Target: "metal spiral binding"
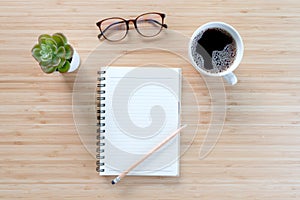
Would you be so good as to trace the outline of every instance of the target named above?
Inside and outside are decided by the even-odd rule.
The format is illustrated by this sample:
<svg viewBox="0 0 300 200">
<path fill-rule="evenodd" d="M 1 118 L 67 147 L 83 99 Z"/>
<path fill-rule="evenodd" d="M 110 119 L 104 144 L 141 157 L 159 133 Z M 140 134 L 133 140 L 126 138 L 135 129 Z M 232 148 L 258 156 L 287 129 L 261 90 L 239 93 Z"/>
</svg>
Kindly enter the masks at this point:
<svg viewBox="0 0 300 200">
<path fill-rule="evenodd" d="M 97 152 L 96 157 L 97 161 L 96 162 L 97 168 L 96 166 L 96 171 L 102 173 L 100 172 L 104 172 L 104 167 L 103 169 L 104 164 L 104 160 L 105 158 L 104 153 L 105 151 L 103 147 L 105 146 L 105 141 L 104 143 L 105 137 L 105 86 L 106 86 L 105 82 L 105 78 L 104 73 L 105 75 L 106 71 L 98 71 L 98 75 L 99 75 L 97 83 L 97 95 L 96 99 L 97 105 L 97 144 L 96 142 L 97 147 L 96 152 Z"/>
</svg>

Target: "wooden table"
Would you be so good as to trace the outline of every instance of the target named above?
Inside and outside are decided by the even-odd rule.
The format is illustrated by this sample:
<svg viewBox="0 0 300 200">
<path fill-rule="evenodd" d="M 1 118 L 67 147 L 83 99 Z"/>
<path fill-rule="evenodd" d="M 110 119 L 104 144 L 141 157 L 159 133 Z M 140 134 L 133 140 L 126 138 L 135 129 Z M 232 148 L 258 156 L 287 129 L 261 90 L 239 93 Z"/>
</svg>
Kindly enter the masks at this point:
<svg viewBox="0 0 300 200">
<path fill-rule="evenodd" d="M 42 2 L 34 0 L 25 1 L 17 0 L 12 1 L 4 0 L 0 2 L 0 57 L 1 61 L 0 96 L 1 101 L 0 110 L 0 199 L 28 199 L 203 199 L 300 199 L 300 72 L 299 68 L 300 30 L 300 2 L 295 0 L 253 1 L 223 0 L 203 1 L 110 1 L 72 1 L 62 0 Z M 39 34 L 59 32 L 66 34 L 79 53 L 83 63 L 99 43 L 95 35 L 99 33 L 94 23 L 103 18 L 112 16 L 133 17 L 148 11 L 161 11 L 167 14 L 166 21 L 170 29 L 175 30 L 189 37 L 197 27 L 209 21 L 224 21 L 234 26 L 242 36 L 246 47 L 243 62 L 236 71 L 240 82 L 235 86 L 225 86 L 227 98 L 227 111 L 223 131 L 213 151 L 203 159 L 199 159 L 199 149 L 205 138 L 205 130 L 208 126 L 210 113 L 203 110 L 200 127 L 191 146 L 181 158 L 181 176 L 177 178 L 156 177 L 152 178 L 128 177 L 116 187 L 109 184 L 110 178 L 98 176 L 95 171 L 95 160 L 85 148 L 80 139 L 75 127 L 72 114 L 72 89 L 77 73 L 62 75 L 58 73 L 44 74 L 29 53 Z M 199 89 L 198 95 L 204 99 L 202 103 L 209 102 L 208 93 L 194 81 L 194 87 Z M 128 65 L 136 64 L 135 56 L 129 56 L 122 61 Z M 188 75 L 200 76 L 195 72 L 188 71 Z M 182 60 L 182 68 L 188 68 L 187 64 Z M 165 63 L 177 65 L 170 60 Z"/>
</svg>

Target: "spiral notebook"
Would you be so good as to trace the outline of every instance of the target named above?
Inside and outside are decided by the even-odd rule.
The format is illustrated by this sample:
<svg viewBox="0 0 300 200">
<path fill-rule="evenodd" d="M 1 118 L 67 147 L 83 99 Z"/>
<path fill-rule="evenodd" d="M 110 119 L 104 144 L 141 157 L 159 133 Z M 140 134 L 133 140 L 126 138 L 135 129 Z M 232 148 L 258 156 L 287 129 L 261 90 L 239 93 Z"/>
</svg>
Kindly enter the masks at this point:
<svg viewBox="0 0 300 200">
<path fill-rule="evenodd" d="M 107 67 L 98 72 L 97 95 L 97 118 L 98 122 L 97 135 L 97 171 L 101 175 L 118 175 L 129 167 L 150 151 L 154 147 L 179 128 L 180 122 L 181 72 L 181 68 L 133 67 Z M 158 176 L 179 176 L 180 137 L 178 135 L 170 141 L 127 175 Z"/>
</svg>

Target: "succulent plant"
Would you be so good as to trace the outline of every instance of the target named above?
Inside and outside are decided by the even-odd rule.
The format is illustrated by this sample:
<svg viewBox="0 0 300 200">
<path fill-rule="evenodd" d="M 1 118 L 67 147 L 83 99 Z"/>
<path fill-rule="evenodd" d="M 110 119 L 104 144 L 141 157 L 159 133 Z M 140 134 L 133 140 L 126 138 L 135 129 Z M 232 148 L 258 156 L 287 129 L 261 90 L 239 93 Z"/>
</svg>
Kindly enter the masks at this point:
<svg viewBox="0 0 300 200">
<path fill-rule="evenodd" d="M 73 55 L 74 50 L 73 49 L 67 42 L 67 40 L 65 36 L 61 33 L 56 33 L 51 36 L 47 34 L 40 35 L 38 39 L 38 44 L 37 44 L 33 47 L 31 51 L 33 56 L 37 61 L 41 67 L 42 70 L 46 73 L 51 73 L 55 71 L 59 71 L 59 72 L 63 73 L 68 71 L 70 67 L 70 62 Z"/>
</svg>

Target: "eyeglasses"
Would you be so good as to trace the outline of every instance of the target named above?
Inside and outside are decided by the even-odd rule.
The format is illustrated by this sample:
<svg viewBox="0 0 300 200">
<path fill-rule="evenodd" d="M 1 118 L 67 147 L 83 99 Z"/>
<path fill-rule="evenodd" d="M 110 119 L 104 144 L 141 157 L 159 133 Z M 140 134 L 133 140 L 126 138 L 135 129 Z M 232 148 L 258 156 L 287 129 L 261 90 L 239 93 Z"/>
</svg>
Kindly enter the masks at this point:
<svg viewBox="0 0 300 200">
<path fill-rule="evenodd" d="M 95 24 L 99 27 L 100 33 L 97 38 L 101 39 L 102 36 L 106 39 L 110 41 L 119 41 L 125 38 L 128 32 L 129 28 L 129 23 L 131 22 L 133 23 L 135 28 L 139 34 L 145 37 L 153 37 L 157 35 L 161 32 L 162 28 L 167 28 L 167 24 L 164 24 L 164 19 L 166 15 L 162 13 L 152 12 L 148 12 L 150 13 L 145 13 L 140 15 L 134 19 L 125 20 L 125 19 L 119 17 L 115 17 L 104 19 Z"/>
</svg>

